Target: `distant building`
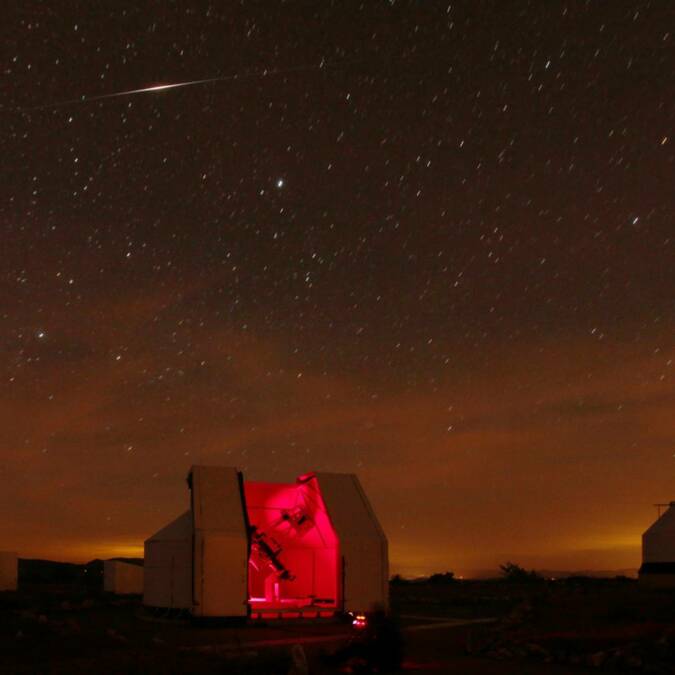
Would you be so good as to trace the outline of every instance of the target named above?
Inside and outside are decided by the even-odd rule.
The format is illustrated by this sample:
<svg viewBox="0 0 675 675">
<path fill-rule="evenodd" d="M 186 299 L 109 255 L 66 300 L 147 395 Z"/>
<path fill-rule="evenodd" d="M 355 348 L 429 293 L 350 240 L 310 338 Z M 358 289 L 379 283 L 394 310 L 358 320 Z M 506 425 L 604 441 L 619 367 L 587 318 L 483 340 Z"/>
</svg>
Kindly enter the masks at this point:
<svg viewBox="0 0 675 675">
<path fill-rule="evenodd" d="M 251 617 L 267 619 L 281 617 L 326 617 L 345 611 L 363 611 L 375 606 L 387 607 L 388 598 L 388 550 L 386 538 L 356 476 L 351 474 L 312 473 L 299 477 L 295 483 L 269 483 L 244 480 L 236 469 L 226 467 L 194 466 L 187 477 L 191 493 L 191 508 L 145 541 L 144 604 L 149 607 L 183 609 L 195 616 Z"/>
<path fill-rule="evenodd" d="M 0 591 L 13 591 L 17 589 L 18 575 L 18 557 L 16 552 L 0 551 Z"/>
<path fill-rule="evenodd" d="M 115 560 L 105 560 L 103 565 L 104 591 L 121 595 L 136 594 L 140 595 L 143 594 L 144 584 L 144 570 L 142 566 L 128 563 L 123 561 Z"/>
<path fill-rule="evenodd" d="M 666 509 L 652 525 L 642 536 L 642 565 L 639 571 L 639 582 L 646 587 L 661 588 L 675 588 L 675 502 L 670 502 Z"/>
</svg>

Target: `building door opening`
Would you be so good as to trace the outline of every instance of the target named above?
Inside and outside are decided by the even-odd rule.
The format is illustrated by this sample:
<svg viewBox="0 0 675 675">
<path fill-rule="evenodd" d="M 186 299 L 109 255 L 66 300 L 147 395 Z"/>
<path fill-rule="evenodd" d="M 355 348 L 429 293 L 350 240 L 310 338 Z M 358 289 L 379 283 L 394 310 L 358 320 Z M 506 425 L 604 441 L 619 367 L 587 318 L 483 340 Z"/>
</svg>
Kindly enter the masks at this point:
<svg viewBox="0 0 675 675">
<path fill-rule="evenodd" d="M 249 525 L 250 554 L 248 564 L 248 599 L 252 618 L 329 616 L 337 612 L 341 602 L 338 538 L 328 516 L 317 481 L 313 474 L 299 478 L 296 484 L 284 484 L 244 481 L 244 493 Z"/>
</svg>

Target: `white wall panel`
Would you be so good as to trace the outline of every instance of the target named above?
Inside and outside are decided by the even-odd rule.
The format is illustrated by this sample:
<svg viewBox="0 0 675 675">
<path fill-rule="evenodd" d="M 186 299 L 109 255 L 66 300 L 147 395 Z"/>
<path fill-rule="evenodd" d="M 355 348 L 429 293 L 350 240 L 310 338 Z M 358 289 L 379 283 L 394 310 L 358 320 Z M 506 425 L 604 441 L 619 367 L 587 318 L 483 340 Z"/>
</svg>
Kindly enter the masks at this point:
<svg viewBox="0 0 675 675">
<path fill-rule="evenodd" d="M 119 594 L 143 594 L 143 589 L 144 567 L 128 563 L 122 561 L 106 560 L 104 563 L 104 591 Z"/>
<path fill-rule="evenodd" d="M 377 605 L 388 607 L 388 547 L 386 537 L 356 476 L 351 474 L 318 473 L 317 477 L 324 502 L 339 539 L 339 550 L 344 563 L 343 603 L 345 611 L 368 610 Z"/>
<path fill-rule="evenodd" d="M 195 541 L 194 547 L 193 612 L 194 616 L 246 616 L 248 612 L 247 597 L 248 538 L 240 474 L 232 467 L 194 466 L 191 471 L 192 506 Z"/>
</svg>

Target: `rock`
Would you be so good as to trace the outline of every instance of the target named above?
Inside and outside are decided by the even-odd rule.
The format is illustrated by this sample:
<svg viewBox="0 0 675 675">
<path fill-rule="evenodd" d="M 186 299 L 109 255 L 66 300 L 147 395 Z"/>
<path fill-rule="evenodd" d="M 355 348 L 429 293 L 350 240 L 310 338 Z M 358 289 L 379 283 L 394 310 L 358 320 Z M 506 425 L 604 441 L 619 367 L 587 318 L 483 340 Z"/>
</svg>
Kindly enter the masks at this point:
<svg viewBox="0 0 675 675">
<path fill-rule="evenodd" d="M 71 610 L 72 608 L 71 603 L 65 600 L 60 603 L 60 608 L 65 611 Z"/>
<path fill-rule="evenodd" d="M 48 623 L 48 619 L 46 615 L 42 614 L 39 614 L 37 618 L 38 623 L 45 625 Z"/>
<path fill-rule="evenodd" d="M 106 634 L 109 638 L 114 640 L 118 642 L 128 642 L 127 638 L 119 634 L 114 628 L 110 628 L 106 630 Z"/>
<path fill-rule="evenodd" d="M 643 665 L 643 661 L 639 656 L 635 655 L 631 655 L 626 658 L 625 661 L 626 666 L 631 669 L 641 669 Z"/>
<path fill-rule="evenodd" d="M 80 624 L 77 620 L 73 618 L 68 618 L 64 623 L 65 628 L 68 633 L 75 635 L 80 634 L 81 630 Z"/>
<path fill-rule="evenodd" d="M 592 667 L 599 668 L 604 664 L 607 659 L 607 653 L 600 651 L 587 656 L 587 664 Z"/>
<path fill-rule="evenodd" d="M 654 644 L 653 649 L 653 654 L 658 658 L 664 660 L 671 658 L 671 646 L 669 641 L 667 637 L 663 636 L 657 640 Z"/>
<path fill-rule="evenodd" d="M 291 650 L 291 657 L 292 661 L 291 666 L 288 672 L 288 675 L 309 675 L 309 669 L 304 649 L 300 644 L 294 644 Z"/>
<path fill-rule="evenodd" d="M 570 657 L 568 653 L 562 650 L 557 650 L 553 655 L 554 661 L 558 663 L 563 663 L 563 664 L 568 662 Z"/>
<path fill-rule="evenodd" d="M 529 643 L 525 645 L 526 652 L 531 656 L 539 658 L 546 658 L 549 656 L 549 652 L 542 646 L 538 644 L 534 643 Z"/>
<path fill-rule="evenodd" d="M 623 653 L 621 649 L 615 648 L 607 652 L 607 658 L 603 664 L 603 668 L 616 669 L 620 666 L 622 661 Z"/>
</svg>

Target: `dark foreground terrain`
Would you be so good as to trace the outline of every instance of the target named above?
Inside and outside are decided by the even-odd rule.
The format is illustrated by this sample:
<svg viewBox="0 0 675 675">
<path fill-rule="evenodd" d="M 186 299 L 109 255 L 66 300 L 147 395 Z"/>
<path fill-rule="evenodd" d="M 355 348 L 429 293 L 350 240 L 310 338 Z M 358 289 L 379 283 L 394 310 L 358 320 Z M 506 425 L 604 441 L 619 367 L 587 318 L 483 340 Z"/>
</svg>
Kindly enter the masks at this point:
<svg viewBox="0 0 675 675">
<path fill-rule="evenodd" d="M 442 585 L 418 584 L 392 585 L 392 607 L 402 629 L 406 652 L 405 672 L 503 674 L 611 672 L 673 673 L 675 660 L 675 594 L 642 591 L 633 580 L 575 580 L 516 584 L 503 581 L 457 582 Z M 322 664 L 322 656 L 349 640 L 350 626 L 339 623 L 294 623 L 242 625 L 194 625 L 184 620 L 150 616 L 142 609 L 139 598 L 115 598 L 78 583 L 64 584 L 28 583 L 17 593 L 0 593 L 0 672 L 76 675 L 81 673 L 157 675 L 162 674 L 286 674 L 292 667 L 290 652 L 294 644 L 302 645 L 312 673 L 340 673 Z"/>
</svg>

